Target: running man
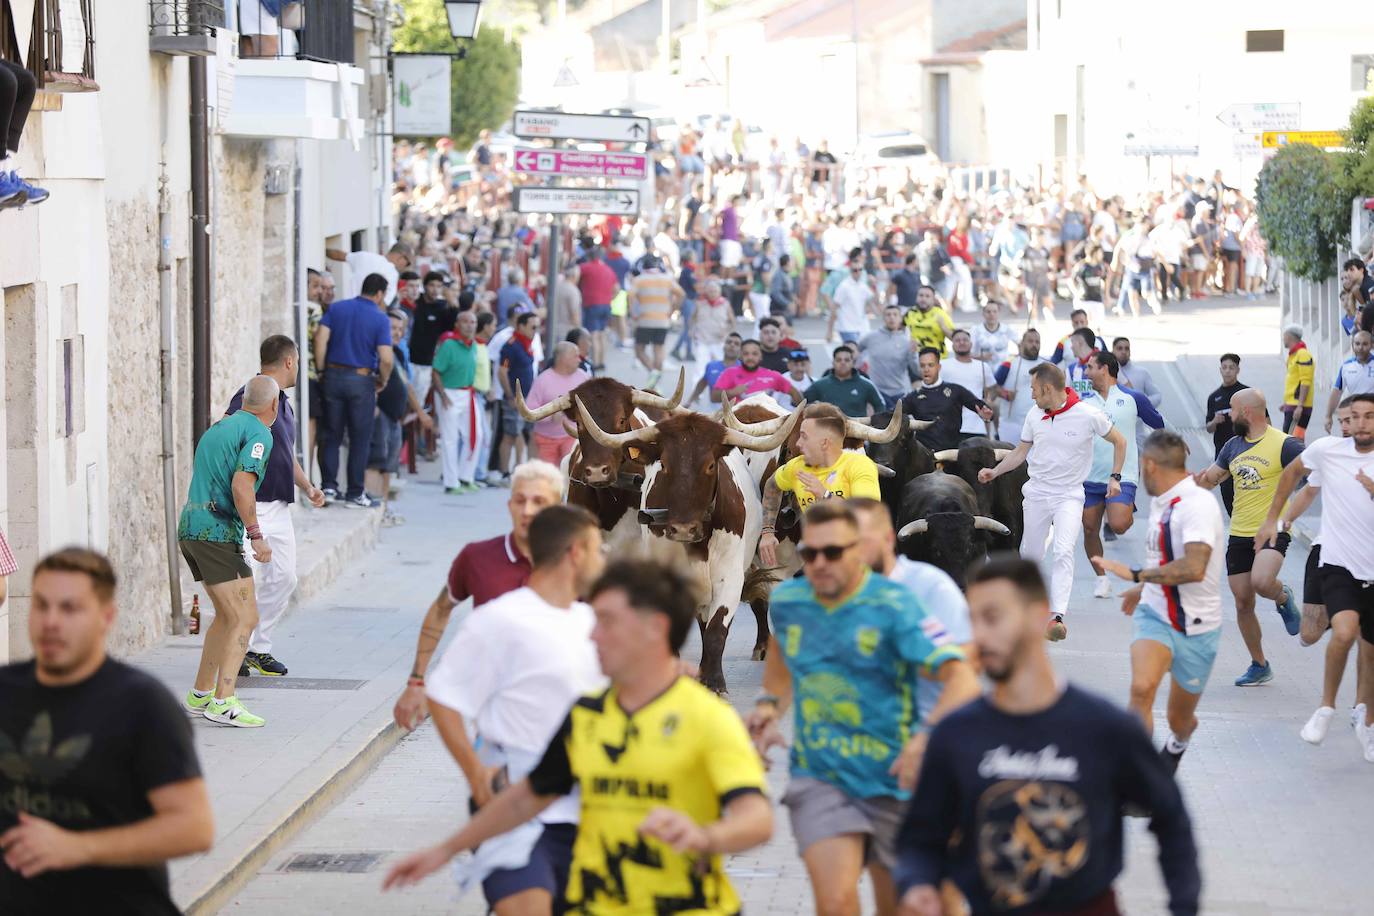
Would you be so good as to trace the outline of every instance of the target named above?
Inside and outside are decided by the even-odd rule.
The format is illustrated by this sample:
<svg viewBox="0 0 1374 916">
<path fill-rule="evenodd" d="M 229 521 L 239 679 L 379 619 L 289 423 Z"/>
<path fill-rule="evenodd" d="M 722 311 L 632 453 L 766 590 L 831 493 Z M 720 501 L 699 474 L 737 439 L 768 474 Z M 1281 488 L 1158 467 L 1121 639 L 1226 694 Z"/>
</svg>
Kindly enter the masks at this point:
<svg viewBox="0 0 1374 916">
<path fill-rule="evenodd" d="M 446 582 L 428 609 L 422 624 L 411 674 L 406 687 L 393 710 L 394 721 L 403 728 L 413 730 L 425 716 L 426 672 L 454 607 L 470 597 L 475 608 L 525 585 L 531 573 L 529 535 L 530 523 L 543 509 L 561 502 L 565 479 L 560 470 L 547 462 L 529 461 L 516 467 L 512 474 L 507 505 L 512 527 L 508 534 L 467 544 L 459 552 L 451 565 Z"/>
<path fill-rule="evenodd" d="M 789 785 L 782 802 L 790 810 L 793 833 L 807 869 L 819 914 L 859 913 L 858 884 L 866 866 L 872 879 L 879 914 L 893 914 L 896 903 L 891 879 L 898 823 L 921 761 L 926 735 L 912 731 L 922 717 L 929 725 L 978 694 L 977 680 L 961 649 L 907 588 L 869 570 L 859 545 L 859 518 L 843 501 L 816 502 L 803 518 L 801 554 L 806 578 L 786 580 L 771 595 L 773 630 L 765 660 L 764 689 L 747 721 L 760 753 L 783 743 L 777 724 L 790 705 L 796 705 Z M 918 710 L 913 702 L 918 676 L 942 683 L 939 702 L 927 710 Z"/>
<path fill-rule="evenodd" d="M 543 509 L 529 525 L 528 540 L 532 565 L 528 585 L 496 598 L 465 618 L 427 682 L 428 706 L 438 733 L 466 777 L 474 810 L 486 805 L 503 786 L 526 777 L 563 721 L 567 709 L 582 695 L 605 687 L 590 636 L 595 621 L 591 607 L 579 601 L 604 568 L 601 533 L 596 519 L 583 508 L 559 504 Z M 525 825 L 484 846 L 462 868 L 461 887 L 480 879 L 486 902 L 498 916 L 559 913 L 576 834 L 578 809 L 577 800 L 563 797 Z M 469 735 L 469 723 L 481 741 L 478 751 Z"/>
<path fill-rule="evenodd" d="M 592 635 L 601 669 L 612 683 L 606 691 L 577 700 L 532 773 L 485 804 L 464 828 L 437 846 L 409 856 L 392 868 L 383 885 L 386 889 L 413 884 L 444 865 L 453 856 L 516 828 L 580 786 L 580 819 L 564 901 L 569 912 L 689 912 L 722 916 L 739 913 L 740 901 L 724 870 L 723 856 L 760 846 L 772 836 L 773 820 L 760 760 L 732 707 L 680 671 L 679 652 L 696 619 L 692 584 L 671 566 L 644 561 L 618 561 L 610 565 L 590 590 L 596 621 Z"/>
<path fill-rule="evenodd" d="M 1272 680 L 1272 667 L 1263 653 L 1261 627 L 1255 612 L 1256 595 L 1274 601 L 1289 635 L 1298 635 L 1302 618 L 1293 591 L 1277 579 L 1291 539 L 1288 531 L 1275 534 L 1260 551 L 1255 549 L 1254 540 L 1271 508 L 1282 471 L 1302 453 L 1302 442 L 1269 425 L 1264 394 L 1257 389 L 1247 388 L 1234 393 L 1231 400 L 1231 421 L 1236 434 L 1217 454 L 1215 464 L 1195 475 L 1198 483 L 1209 490 L 1229 477 L 1236 482 L 1226 557 L 1228 580 L 1236 604 L 1237 624 L 1252 660 L 1248 669 L 1234 681 L 1237 686 L 1256 686 Z"/>
<path fill-rule="evenodd" d="M 1221 512 L 1212 494 L 1198 486 L 1185 466 L 1188 450 L 1182 438 L 1174 432 L 1159 430 L 1148 436 L 1140 462 L 1142 481 L 1152 498 L 1144 567 L 1133 567 L 1096 555 L 1091 561 L 1100 573 L 1110 573 L 1139 585 L 1124 592 L 1121 611 L 1132 618 L 1130 709 L 1140 717 L 1148 733 L 1153 734 L 1153 707 L 1155 696 L 1166 671 L 1172 675 L 1166 713 L 1170 732 L 1161 753 L 1169 772 L 1175 772 L 1198 724 L 1196 709 L 1213 667 L 1219 645 L 1221 620 L 1221 582 L 1226 536 Z"/>
<path fill-rule="evenodd" d="M 1107 440 L 1114 449 L 1104 495 L 1109 502 L 1120 494 L 1128 440 L 1105 413 L 1080 400 L 1075 391 L 1065 388 L 1065 375 L 1059 367 L 1044 362 L 1031 370 L 1033 400 L 1039 409 L 1029 412 L 1022 427 L 1019 444 L 994 467 L 981 470 L 977 479 L 985 484 L 1028 461 L 1029 477 L 1023 488 L 1024 526 L 1020 550 L 1022 557 L 1042 563 L 1047 541 L 1053 528 L 1050 604 L 1051 616 L 1046 624 L 1045 637 L 1056 642 L 1068 636 L 1065 620 L 1073 581 L 1073 552 L 1083 524 L 1085 485 L 1094 460 L 1094 440 L 1099 437 Z"/>
<path fill-rule="evenodd" d="M 1197 914 L 1201 880 L 1190 821 L 1176 784 L 1135 717 L 1104 700 L 1058 679 L 1041 635 L 1048 606 L 1045 586 L 1035 565 L 1021 558 L 993 559 L 970 576 L 968 592 L 974 638 L 982 665 L 994 685 L 991 693 L 953 713 L 932 730 L 917 788 L 900 831 L 896 879 L 905 916 L 934 916 L 951 911 L 942 905 L 939 883 L 948 877 L 968 900 L 974 912 L 1118 914 L 1113 885 L 1123 863 L 1122 806 L 1127 804 L 1150 811 L 1171 914 Z"/>
<path fill-rule="evenodd" d="M 980 398 L 981 392 L 974 393 L 961 385 L 942 380 L 942 363 L 937 349 L 927 346 L 918 353 L 918 364 L 921 375 L 921 383 L 903 397 L 900 403 L 903 410 L 909 418 L 933 422 L 916 432 L 917 439 L 933 451 L 957 447 L 965 437 L 961 432 L 964 422 L 965 409 L 973 411 L 985 422 L 994 418 L 993 409 Z"/>
<path fill-rule="evenodd" d="M 1325 737 L 1351 645 L 1360 638 L 1360 661 L 1364 676 L 1358 703 L 1364 706 L 1364 715 L 1357 718 L 1356 731 L 1365 759 L 1374 764 L 1374 734 L 1368 710 L 1374 709 L 1374 696 L 1369 695 L 1374 683 L 1370 668 L 1374 658 L 1374 504 L 1374 393 L 1351 396 L 1351 438 L 1326 437 L 1313 443 L 1287 465 L 1278 480 L 1271 507 L 1254 537 L 1254 551 L 1259 552 L 1278 535 L 1280 512 L 1303 475 L 1312 474 L 1311 484 L 1322 488 L 1324 495 L 1321 517 L 1321 555 L 1322 592 L 1333 632 L 1327 648 L 1322 703 L 1302 731 L 1305 739 L 1316 745 Z"/>
<path fill-rule="evenodd" d="M 244 539 L 249 541 L 255 562 L 269 565 L 273 554 L 256 519 L 256 495 L 264 478 L 273 446 L 271 428 L 276 420 L 280 387 L 272 377 L 258 374 L 245 385 L 241 409 L 213 424 L 202 436 L 195 450 L 192 478 L 178 524 L 178 544 L 196 582 L 203 582 L 216 612 L 205 634 L 201 657 L 193 686 L 183 701 L 187 712 L 227 726 L 262 727 L 266 720 L 248 711 L 235 695 L 237 677 L 259 619 L 252 572 L 244 558 Z"/>
</svg>

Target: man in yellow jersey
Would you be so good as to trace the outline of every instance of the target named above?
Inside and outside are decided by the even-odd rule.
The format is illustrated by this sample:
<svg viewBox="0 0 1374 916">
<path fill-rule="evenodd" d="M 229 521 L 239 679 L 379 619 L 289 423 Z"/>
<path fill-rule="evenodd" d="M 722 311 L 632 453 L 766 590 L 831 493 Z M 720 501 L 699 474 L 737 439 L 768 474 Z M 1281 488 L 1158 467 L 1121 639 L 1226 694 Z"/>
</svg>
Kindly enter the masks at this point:
<svg viewBox="0 0 1374 916">
<path fill-rule="evenodd" d="M 904 320 L 913 340 L 917 341 L 922 348 L 929 347 L 938 350 L 942 359 L 946 354 L 946 339 L 954 334 L 955 328 L 946 310 L 940 305 L 934 288 L 928 285 L 923 285 L 917 290 L 916 307 L 906 313 Z"/>
<path fill-rule="evenodd" d="M 759 546 L 759 558 L 767 566 L 775 566 L 777 540 L 774 530 L 784 492 L 794 495 L 799 512 L 803 512 L 819 499 L 834 497 L 881 499 L 876 464 L 861 451 L 844 451 L 845 417 L 833 404 L 813 404 L 805 409 L 796 446 L 801 454 L 782 465 L 765 483 L 763 498 L 763 526 Z"/>
<path fill-rule="evenodd" d="M 1303 340 L 1303 329 L 1295 324 L 1284 329 L 1282 336 L 1283 345 L 1287 353 L 1283 403 L 1281 409 L 1284 415 L 1283 433 L 1292 432 L 1300 441 L 1305 439 L 1305 433 L 1312 416 L 1314 400 L 1314 357 Z"/>
<path fill-rule="evenodd" d="M 439 845 L 408 856 L 389 872 L 383 888 L 406 886 L 439 869 L 455 855 L 516 827 L 580 785 L 580 822 L 564 899 L 554 912 L 637 915 L 658 912 L 713 916 L 739 913 L 741 902 L 725 873 L 721 857 L 760 846 L 772 836 L 773 822 L 762 766 L 740 719 L 728 704 L 682 673 L 677 655 L 695 621 L 695 600 L 690 583 L 670 565 L 643 561 L 612 562 L 592 588 L 590 598 L 597 619 L 592 637 L 602 669 L 612 682 L 609 690 L 577 700 L 534 771 L 484 805 L 463 829 Z"/>
<path fill-rule="evenodd" d="M 1235 393 L 1230 400 L 1233 428 L 1237 434 L 1218 451 L 1215 464 L 1195 475 L 1199 485 L 1210 489 L 1229 477 L 1234 480 L 1235 492 L 1226 558 L 1228 580 L 1235 601 L 1238 625 L 1252 660 L 1248 668 L 1235 682 L 1236 686 L 1255 686 L 1272 680 L 1272 669 L 1263 652 L 1260 625 L 1254 609 L 1257 595 L 1274 601 L 1289 635 L 1297 635 L 1302 620 L 1294 592 L 1277 579 L 1291 537 L 1284 531 L 1257 550 L 1254 540 L 1272 504 L 1283 469 L 1303 452 L 1302 442 L 1269 425 L 1264 396 L 1258 389 L 1248 388 Z"/>
</svg>

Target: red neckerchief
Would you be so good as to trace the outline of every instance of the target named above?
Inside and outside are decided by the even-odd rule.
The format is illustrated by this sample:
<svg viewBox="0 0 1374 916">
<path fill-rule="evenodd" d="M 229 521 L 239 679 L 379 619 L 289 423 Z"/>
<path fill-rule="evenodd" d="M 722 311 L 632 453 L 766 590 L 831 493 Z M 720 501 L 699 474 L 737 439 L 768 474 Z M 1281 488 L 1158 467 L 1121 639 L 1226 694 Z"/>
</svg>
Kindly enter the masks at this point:
<svg viewBox="0 0 1374 916">
<path fill-rule="evenodd" d="M 1078 360 L 1078 365 L 1085 367 L 1088 360 L 1092 357 L 1094 353 L 1099 352 L 1095 349 L 1086 356 Z"/>
<path fill-rule="evenodd" d="M 1304 341 L 1300 341 L 1288 349 L 1288 355 L 1291 356 L 1297 351 L 1301 349 L 1306 349 L 1306 345 Z"/>
<path fill-rule="evenodd" d="M 474 344 L 474 339 L 469 339 L 462 337 L 456 330 L 446 332 L 439 337 L 438 345 L 442 345 L 446 340 L 455 340 L 465 347 L 470 347 Z"/>
<path fill-rule="evenodd" d="M 1045 411 L 1042 420 L 1051 420 L 1055 417 L 1067 411 L 1079 402 L 1079 398 L 1075 390 L 1071 388 L 1065 388 L 1066 400 L 1064 404 L 1058 409 Z"/>
<path fill-rule="evenodd" d="M 533 356 L 533 343 L 532 339 L 528 338 L 518 332 L 514 332 L 512 339 L 519 342 L 528 355 Z"/>
</svg>

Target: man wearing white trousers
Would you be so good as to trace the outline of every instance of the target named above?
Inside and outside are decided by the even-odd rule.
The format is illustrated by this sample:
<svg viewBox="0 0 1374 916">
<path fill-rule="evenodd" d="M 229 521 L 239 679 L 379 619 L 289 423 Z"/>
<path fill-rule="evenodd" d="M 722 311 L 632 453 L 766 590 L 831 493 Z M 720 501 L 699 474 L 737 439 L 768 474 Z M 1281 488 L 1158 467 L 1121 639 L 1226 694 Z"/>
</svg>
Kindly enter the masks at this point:
<svg viewBox="0 0 1374 916">
<path fill-rule="evenodd" d="M 1060 368 L 1046 362 L 1030 370 L 1032 398 L 1039 409 L 1030 411 L 1023 424 L 1019 444 L 993 468 L 979 471 L 979 482 L 985 484 L 1028 461 L 1029 478 L 1023 489 L 1024 523 L 1020 553 L 1025 558 L 1043 562 L 1047 538 L 1052 534 L 1050 588 L 1051 618 L 1045 636 L 1054 642 L 1067 637 L 1066 615 L 1073 581 L 1074 552 L 1081 527 L 1084 498 L 1083 484 L 1092 466 L 1095 438 L 1102 437 L 1113 445 L 1112 471 L 1107 484 L 1108 499 L 1120 494 L 1121 473 L 1127 452 L 1127 440 L 1103 411 L 1079 399 L 1076 392 L 1065 388 L 1066 377 Z"/>
<path fill-rule="evenodd" d="M 433 370 L 433 385 L 438 403 L 442 476 L 446 493 L 460 495 L 477 491 L 480 487 L 475 482 L 475 474 L 482 443 L 483 427 L 481 415 L 485 403 L 484 395 L 476 389 L 478 352 L 484 345 L 475 339 L 476 317 L 472 310 L 458 314 L 455 333 L 443 335 L 434 357 Z"/>
<path fill-rule="evenodd" d="M 318 508 L 324 504 L 324 493 L 312 484 L 296 457 L 296 423 L 287 391 L 295 386 L 299 370 L 298 347 L 290 337 L 274 334 L 260 344 L 260 373 L 276 381 L 280 389 L 277 417 L 271 429 L 273 445 L 257 496 L 257 523 L 272 555 L 268 563 L 259 563 L 248 553 L 258 607 L 258 624 L 253 631 L 239 677 L 255 673 L 271 676 L 284 676 L 289 669 L 272 655 L 272 633 L 284 612 L 297 585 L 295 536 L 291 516 L 296 486 L 302 490 L 311 504 Z M 226 416 L 241 409 L 244 392 L 242 388 L 231 399 Z"/>
</svg>

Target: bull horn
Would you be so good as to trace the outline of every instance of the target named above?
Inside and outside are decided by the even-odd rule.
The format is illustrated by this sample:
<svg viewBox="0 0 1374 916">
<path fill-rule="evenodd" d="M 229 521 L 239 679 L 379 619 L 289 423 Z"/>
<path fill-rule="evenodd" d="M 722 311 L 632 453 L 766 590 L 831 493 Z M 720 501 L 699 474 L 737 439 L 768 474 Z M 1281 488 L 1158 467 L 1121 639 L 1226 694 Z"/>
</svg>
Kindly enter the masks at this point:
<svg viewBox="0 0 1374 916">
<path fill-rule="evenodd" d="M 528 422 L 535 422 L 543 420 L 553 415 L 570 409 L 572 405 L 569 394 L 563 395 L 537 409 L 532 410 L 527 406 L 522 394 L 520 381 L 516 380 L 515 385 L 515 401 L 517 409 L 523 418 Z"/>
<path fill-rule="evenodd" d="M 675 409 L 680 403 L 683 396 L 685 383 L 685 367 L 681 367 L 675 393 L 669 398 L 665 398 L 653 392 L 636 389 L 632 390 L 632 401 L 635 406 L 656 408 L 668 411 Z"/>
<path fill-rule="evenodd" d="M 891 469 L 883 465 L 875 464 L 878 477 L 891 478 L 896 476 L 895 472 Z"/>
<path fill-rule="evenodd" d="M 577 438 L 579 435 L 579 431 L 576 425 L 564 417 L 562 421 L 563 428 L 568 435 L 573 438 Z"/>
<path fill-rule="evenodd" d="M 909 523 L 901 528 L 898 533 L 898 539 L 904 539 L 914 535 L 927 533 L 928 529 L 928 522 L 924 519 L 919 519 Z"/>
<path fill-rule="evenodd" d="M 892 442 L 901 433 L 903 421 L 901 405 L 899 401 L 894 410 L 891 418 L 885 429 L 876 429 L 869 424 L 847 419 L 845 423 L 845 437 L 879 444 Z"/>
<path fill-rule="evenodd" d="M 997 520 L 984 516 L 974 516 L 974 527 L 979 530 L 991 531 L 1003 536 L 1011 534 L 1009 528 Z"/>
<path fill-rule="evenodd" d="M 807 403 L 803 400 L 776 431 L 770 435 L 757 437 L 732 428 L 726 428 L 725 443 L 730 446 L 757 452 L 766 452 L 778 448 L 786 442 L 793 429 L 801 417 Z"/>
<path fill-rule="evenodd" d="M 948 463 L 957 461 L 959 453 L 959 449 L 945 449 L 934 452 L 933 458 L 936 463 Z"/>
<path fill-rule="evenodd" d="M 590 415 L 579 397 L 573 398 L 581 425 L 599 444 L 611 448 L 621 448 L 631 446 L 651 444 L 657 440 L 659 434 L 655 424 L 623 433 L 607 433 L 601 429 Z"/>
<path fill-rule="evenodd" d="M 752 436 L 766 436 L 771 435 L 779 429 L 788 419 L 787 414 L 774 419 L 749 423 L 744 422 L 737 419 L 728 400 L 722 399 L 721 421 L 728 429 L 733 429 Z"/>
<path fill-rule="evenodd" d="M 994 459 L 999 462 L 1012 453 L 1015 449 L 998 448 L 994 448 Z"/>
<path fill-rule="evenodd" d="M 907 421 L 908 427 L 911 432 L 915 432 L 923 430 L 935 424 L 935 420 L 919 420 L 908 416 Z"/>
</svg>

